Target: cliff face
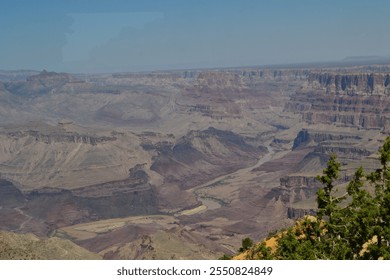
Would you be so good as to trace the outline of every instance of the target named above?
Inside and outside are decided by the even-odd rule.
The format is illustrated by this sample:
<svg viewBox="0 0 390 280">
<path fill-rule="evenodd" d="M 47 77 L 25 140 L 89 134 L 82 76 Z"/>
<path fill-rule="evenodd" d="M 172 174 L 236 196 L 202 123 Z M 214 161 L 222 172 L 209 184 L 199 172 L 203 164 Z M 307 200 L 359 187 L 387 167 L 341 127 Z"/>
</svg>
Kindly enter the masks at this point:
<svg viewBox="0 0 390 280">
<path fill-rule="evenodd" d="M 218 87 L 227 89 L 231 91 L 240 88 L 249 88 L 255 86 L 259 82 L 291 81 L 306 80 L 310 72 L 308 69 L 280 69 L 276 70 L 266 69 L 236 69 L 238 70 L 214 71 L 205 71 L 199 72 L 196 76 L 195 86 L 206 89 L 216 88 Z"/>
<path fill-rule="evenodd" d="M 363 159 L 377 150 L 376 142 L 380 140 L 378 129 L 383 129 L 390 118 L 388 95 L 389 79 L 387 73 L 330 70 L 326 72 L 310 69 L 238 69 L 183 71 L 86 76 L 83 82 L 70 75 L 44 72 L 22 81 L 6 80 L 0 87 L 0 119 L 3 123 L 35 117 L 55 123 L 64 118 L 56 127 L 34 127 L 29 124 L 21 129 L 6 125 L 0 132 L 0 177 L 9 181 L 6 185 L 0 182 L 0 227 L 20 232 L 30 231 L 44 235 L 59 227 L 111 218 L 164 213 L 177 216 L 177 223 L 219 244 L 239 243 L 243 236 L 258 232 L 265 233 L 268 229 L 306 214 L 314 213 L 316 192 L 321 185 L 315 178 L 325 166 L 330 153 L 337 153 L 344 169 L 341 177 L 346 181 L 348 164 Z M 123 244 L 111 230 L 105 236 L 100 233 L 88 246 L 92 247 L 108 241 L 114 244 L 107 257 L 134 256 L 121 250 Z M 135 252 L 143 246 L 152 246 L 152 242 L 140 240 L 136 237 L 129 252 Z M 141 227 L 136 233 L 133 226 L 119 233 L 125 239 L 131 234 L 146 234 Z M 174 225 L 170 221 L 164 229 L 168 232 Z M 162 226 L 153 224 L 159 232 Z M 345 129 L 339 126 L 359 127 Z M 75 127 L 78 122 L 84 127 Z"/>
<path fill-rule="evenodd" d="M 291 207 L 288 207 L 287 210 L 287 217 L 290 219 L 296 220 L 304 217 L 305 216 L 311 215 L 312 216 L 316 215 L 316 210 L 314 209 L 303 209 Z"/>
<path fill-rule="evenodd" d="M 316 204 L 315 199 L 317 190 L 323 186 L 316 178 L 326 166 L 330 154 L 337 154 L 337 159 L 341 164 L 340 178 L 334 184 L 339 185 L 344 184 L 350 180 L 354 171 L 350 169 L 349 164 L 356 164 L 356 160 L 363 160 L 377 151 L 377 146 L 368 144 L 372 142 L 367 139 L 367 131 L 361 130 L 345 130 L 338 128 L 329 131 L 310 128 L 299 131 L 293 142 L 292 150 L 291 154 L 305 153 L 301 157 L 295 156 L 293 165 L 288 173 L 280 178 L 280 182 L 279 186 L 272 189 L 267 195 L 267 199 L 273 201 L 282 203 L 285 207 L 285 214 L 287 219 L 296 219 L 306 215 L 312 215 L 316 210 Z"/>
<path fill-rule="evenodd" d="M 252 146 L 247 143 L 243 137 L 232 132 L 220 130 L 211 127 L 203 131 L 191 131 L 172 145 L 161 146 L 157 151 L 158 155 L 151 166 L 151 170 L 155 171 L 164 177 L 165 182 L 177 182 L 182 189 L 187 189 L 197 185 L 206 180 L 221 175 L 226 174 L 254 163 L 257 157 L 265 153 L 264 149 Z"/>
<path fill-rule="evenodd" d="M 306 129 L 302 129 L 298 134 L 294 141 L 292 149 L 294 150 L 298 148 L 312 144 L 313 145 L 315 145 L 322 142 L 337 141 L 341 141 L 354 142 L 358 141 L 362 138 L 360 136 L 351 134 L 346 134 L 327 132 L 314 131 L 310 131 Z"/>
<path fill-rule="evenodd" d="M 285 108 L 288 111 L 298 112 L 302 114 L 302 118 L 309 123 L 313 124 L 320 123 L 335 124 L 346 126 L 357 127 L 367 129 L 379 129 L 390 130 L 390 75 L 385 73 L 357 74 L 339 74 L 331 72 L 328 73 L 310 73 L 306 84 L 297 92 L 291 98 Z"/>
<path fill-rule="evenodd" d="M 291 175 L 293 176 L 285 176 L 280 178 L 280 185 L 285 187 L 288 188 L 292 188 L 305 186 L 311 188 L 317 188 L 321 186 L 322 184 L 318 181 L 316 177 L 314 177 Z"/>
<path fill-rule="evenodd" d="M 24 133 L 21 132 L 17 133 L 12 133 L 8 135 L 15 138 L 16 137 L 21 137 L 29 136 L 36 139 L 36 141 L 41 142 L 48 144 L 55 143 L 80 143 L 92 145 L 96 145 L 100 143 L 105 143 L 110 141 L 114 141 L 118 138 L 115 137 L 105 136 L 98 137 L 100 136 L 82 135 L 78 133 L 72 132 L 74 133 L 44 134 L 40 132 L 31 130 Z"/>
<path fill-rule="evenodd" d="M 312 148 L 312 153 L 316 153 L 320 154 L 329 155 L 333 153 L 337 154 L 339 158 L 344 159 L 342 158 L 360 159 L 364 157 L 368 156 L 376 150 L 368 149 L 362 147 L 360 142 L 362 138 L 361 136 L 350 133 L 342 132 L 330 132 L 302 129 L 294 140 L 292 150 L 300 149 L 310 147 Z"/>
<path fill-rule="evenodd" d="M 156 194 L 152 186 L 144 179 L 139 178 L 140 175 L 138 171 L 136 177 L 132 176 L 127 179 L 79 188 L 71 191 L 63 189 L 44 188 L 29 192 L 21 193 L 11 182 L 4 180 L 0 180 L 0 201 L 1 205 L 0 230 L 11 230 L 19 232 L 33 232 L 38 235 L 45 236 L 57 228 L 83 222 L 122 217 L 133 215 L 145 215 L 158 213 L 157 206 L 157 199 Z"/>
<path fill-rule="evenodd" d="M 385 95 L 390 94 L 390 75 L 388 74 L 373 73 L 369 74 L 359 73 L 361 74 L 348 74 L 326 73 L 310 73 L 308 77 L 308 82 L 310 86 L 314 88 L 325 89 L 327 93 L 343 94 L 352 95 L 369 95 L 373 94 L 380 95 Z"/>
<path fill-rule="evenodd" d="M 5 180 L 0 180 L 0 229 L 22 232 L 33 232 L 39 235 L 45 235 L 52 230 L 62 226 L 99 219 L 105 219 L 135 215 L 157 213 L 157 196 L 153 187 L 149 182 L 148 171 L 145 166 L 147 159 L 143 155 L 141 163 L 135 156 L 138 152 L 133 147 L 137 141 L 135 137 L 110 131 L 105 132 L 86 129 L 70 123 L 63 122 L 56 126 L 47 125 L 40 123 L 31 123 L 27 125 L 1 127 L 0 133 L 0 178 Z"/>
</svg>

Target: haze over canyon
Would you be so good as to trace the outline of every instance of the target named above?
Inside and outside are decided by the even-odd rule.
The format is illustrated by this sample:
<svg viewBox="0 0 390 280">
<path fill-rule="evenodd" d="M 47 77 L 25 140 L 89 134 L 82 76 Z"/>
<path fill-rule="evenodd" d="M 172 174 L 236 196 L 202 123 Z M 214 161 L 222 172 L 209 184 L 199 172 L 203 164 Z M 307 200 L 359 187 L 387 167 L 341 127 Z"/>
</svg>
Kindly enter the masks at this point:
<svg viewBox="0 0 390 280">
<path fill-rule="evenodd" d="M 105 74 L 74 74 L 43 71 L 0 71 L 0 226 L 2 237 L 3 258 L 12 258 L 12 240 L 26 236 L 20 244 L 32 250 L 30 255 L 16 254 L 16 258 L 64 258 L 59 252 L 58 245 L 74 258 L 133 259 L 215 259 L 225 254 L 235 254 L 245 236 L 260 240 L 270 231 L 292 225 L 296 219 L 316 211 L 315 193 L 321 184 L 315 179 L 325 166 L 330 154 L 336 153 L 342 165 L 342 175 L 338 183 L 341 190 L 359 165 L 363 164 L 370 170 L 377 168 L 377 150 L 390 130 L 390 65 L 363 63 L 352 65 L 311 65 L 291 67 L 252 67 L 205 70 L 185 70 Z M 56 249 L 38 250 L 40 244 L 57 244 Z"/>
</svg>

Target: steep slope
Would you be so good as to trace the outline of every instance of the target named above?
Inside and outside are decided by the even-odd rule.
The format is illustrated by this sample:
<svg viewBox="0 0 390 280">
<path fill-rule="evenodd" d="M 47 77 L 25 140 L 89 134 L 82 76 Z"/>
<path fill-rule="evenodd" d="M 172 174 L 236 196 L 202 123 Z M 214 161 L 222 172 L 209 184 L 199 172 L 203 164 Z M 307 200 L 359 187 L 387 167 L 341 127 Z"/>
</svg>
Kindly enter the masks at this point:
<svg viewBox="0 0 390 280">
<path fill-rule="evenodd" d="M 55 126 L 32 122 L 25 125 L 3 126 L 0 130 L 0 173 L 2 178 L 10 180 L 16 183 L 24 190 L 30 190 L 45 187 L 64 188 L 69 189 L 121 179 L 126 179 L 128 175 L 128 170 L 138 164 L 142 164 L 148 161 L 147 155 L 139 145 L 137 137 L 132 134 L 119 133 L 108 130 L 87 129 L 70 123 L 60 123 Z"/>
<path fill-rule="evenodd" d="M 107 258 L 212 258 L 218 254 L 234 252 L 243 237 L 262 238 L 271 230 L 293 224 L 295 219 L 314 211 L 314 195 L 319 186 L 314 177 L 320 173 L 331 153 L 337 153 L 342 163 L 342 181 L 348 180 L 358 161 L 371 162 L 377 146 L 382 140 L 387 117 L 388 85 L 386 67 L 371 66 L 364 68 L 320 69 L 267 69 L 253 68 L 88 75 L 43 72 L 27 77 L 10 75 L 0 86 L 0 179 L 0 228 L 22 233 L 32 232 L 42 237 L 56 233 L 65 238 L 69 238 Z M 147 215 L 151 222 L 137 218 L 117 228 L 106 227 L 114 219 L 130 219 Z M 82 231 L 83 238 L 75 237 L 78 226 L 96 229 Z M 155 220 L 165 214 L 164 222 Z"/>
<path fill-rule="evenodd" d="M 105 220 L 61 228 L 56 233 L 57 236 L 72 238 L 78 244 L 100 255 L 105 259 L 214 259 L 219 255 L 230 251 L 204 236 L 191 230 L 187 227 L 179 225 L 179 220 L 171 216 L 163 215 L 155 215 L 153 216 L 142 216 Z"/>
<path fill-rule="evenodd" d="M 85 249 L 78 246 L 71 241 L 55 237 L 44 239 L 40 239 L 32 234 L 17 234 L 9 232 L 0 231 L 0 259 L 5 260 L 35 260 L 39 259 L 46 260 L 90 260 L 102 259 L 99 255 L 90 252 Z"/>
<path fill-rule="evenodd" d="M 388 131 L 390 122 L 389 100 L 390 88 L 390 77 L 388 73 L 340 73 L 328 71 L 330 72 L 314 72 L 309 75 L 307 83 L 296 94 L 292 96 L 291 100 L 286 106 L 287 110 L 301 113 L 304 121 L 315 124 L 323 123 L 362 128 L 367 129 L 380 129 Z"/>
<path fill-rule="evenodd" d="M 184 137 L 178 140 L 174 146 L 163 147 L 158 150 L 159 154 L 152 165 L 150 169 L 162 175 L 167 183 L 177 182 L 181 188 L 186 189 L 196 186 L 202 182 L 215 177 L 232 172 L 238 169 L 255 163 L 259 156 L 264 155 L 267 150 L 263 147 L 255 147 L 250 145 L 240 136 L 229 131 L 224 131 L 213 128 L 208 128 L 207 130 L 201 131 L 191 131 Z"/>
</svg>

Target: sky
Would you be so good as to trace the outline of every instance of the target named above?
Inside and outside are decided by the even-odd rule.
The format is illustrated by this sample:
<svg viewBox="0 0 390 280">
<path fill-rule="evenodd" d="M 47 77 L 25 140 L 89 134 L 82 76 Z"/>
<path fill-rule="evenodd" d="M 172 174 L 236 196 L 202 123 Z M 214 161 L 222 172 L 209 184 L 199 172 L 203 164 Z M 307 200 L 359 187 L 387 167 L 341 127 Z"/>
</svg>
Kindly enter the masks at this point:
<svg viewBox="0 0 390 280">
<path fill-rule="evenodd" d="M 79 73 L 96 73 L 198 68 L 209 68 L 336 61 L 353 56 L 381 56 L 390 57 L 390 19 L 389 15 L 390 1 L 385 0 L 241 0 L 50 0 L 0 0 L 0 70 L 15 70 L 24 69 Z"/>
</svg>

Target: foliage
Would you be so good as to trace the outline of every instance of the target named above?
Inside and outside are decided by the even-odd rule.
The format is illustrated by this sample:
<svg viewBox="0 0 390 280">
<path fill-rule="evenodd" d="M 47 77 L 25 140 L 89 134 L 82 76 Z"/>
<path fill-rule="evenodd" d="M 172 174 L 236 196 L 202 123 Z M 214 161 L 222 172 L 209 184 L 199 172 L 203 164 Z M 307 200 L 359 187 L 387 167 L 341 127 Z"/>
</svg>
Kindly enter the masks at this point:
<svg viewBox="0 0 390 280">
<path fill-rule="evenodd" d="M 284 231 L 277 236 L 276 248 L 272 249 L 264 242 L 249 249 L 247 257 L 253 259 L 386 259 L 390 259 L 390 137 L 388 137 L 379 151 L 380 168 L 368 174 L 365 173 L 362 167 L 357 170 L 346 188 L 346 193 L 339 196 L 335 187 L 340 171 L 340 166 L 335 155 L 331 155 L 322 176 L 317 177 L 325 186 L 317 191 L 317 201 L 318 209 L 316 217 L 307 217 L 297 222 L 295 226 Z"/>
<path fill-rule="evenodd" d="M 247 259 L 255 259 L 272 260 L 273 258 L 273 256 L 272 251 L 270 247 L 266 246 L 265 242 L 261 242 L 261 243 L 257 245 L 251 250 L 250 249 L 250 254 L 247 255 Z"/>
<path fill-rule="evenodd" d="M 232 256 L 230 255 L 224 254 L 223 256 L 218 259 L 221 260 L 231 260 L 232 258 Z"/>
<path fill-rule="evenodd" d="M 252 247 L 254 243 L 253 244 L 253 240 L 247 237 L 248 238 L 243 239 L 242 242 L 242 246 L 239 250 L 240 252 L 244 252 L 245 251 Z"/>
</svg>

